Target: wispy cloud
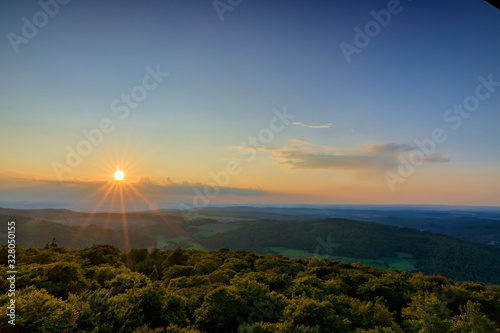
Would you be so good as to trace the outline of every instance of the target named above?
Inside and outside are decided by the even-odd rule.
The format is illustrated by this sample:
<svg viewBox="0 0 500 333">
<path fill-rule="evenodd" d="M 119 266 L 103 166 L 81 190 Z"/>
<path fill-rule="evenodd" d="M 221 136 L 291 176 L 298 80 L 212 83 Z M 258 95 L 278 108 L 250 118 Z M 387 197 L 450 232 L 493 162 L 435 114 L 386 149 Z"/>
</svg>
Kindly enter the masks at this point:
<svg viewBox="0 0 500 333">
<path fill-rule="evenodd" d="M 398 159 L 399 154 L 404 156 L 409 154 L 414 150 L 419 148 L 410 144 L 398 143 L 393 143 L 373 144 L 368 146 L 349 149 L 349 153 L 334 153 L 333 150 L 338 151 L 336 147 L 324 145 L 317 145 L 309 141 L 296 138 L 288 139 L 290 145 L 283 147 L 253 146 L 248 146 L 234 147 L 243 150 L 251 150 L 270 154 L 269 158 L 275 159 L 279 165 L 286 165 L 295 169 L 320 169 L 343 170 L 357 170 L 370 171 L 385 170 L 396 167 L 401 163 Z M 433 164 L 450 162 L 450 159 L 439 154 L 434 154 L 425 156 L 424 163 Z"/>
<path fill-rule="evenodd" d="M 369 145 L 364 151 L 367 152 L 390 153 L 394 153 L 407 152 L 418 148 L 418 147 L 406 144 L 392 143 L 386 143 L 384 144 Z"/>
<path fill-rule="evenodd" d="M 311 128 L 317 129 L 324 128 L 329 128 L 333 125 L 330 123 L 329 123 L 322 125 L 308 125 L 298 122 L 293 122 L 292 124 L 294 125 L 306 127 Z"/>
<path fill-rule="evenodd" d="M 186 182 L 178 183 L 169 178 L 165 181 L 161 183 L 155 182 L 150 179 L 150 177 L 144 176 L 139 179 L 134 185 L 141 190 L 141 193 L 160 194 L 188 195 L 192 195 L 195 188 L 201 191 L 207 186 L 212 186 L 216 184 L 192 183 Z M 226 195 L 249 196 L 257 196 L 262 195 L 266 192 L 260 189 L 250 188 L 220 187 L 219 188 L 219 195 Z"/>
<path fill-rule="evenodd" d="M 386 156 L 363 154 L 365 155 L 352 155 L 330 154 L 326 154 L 296 151 L 282 151 L 276 158 L 280 160 L 278 163 L 290 166 L 291 168 L 300 169 L 330 169 L 345 170 L 368 169 L 383 169 L 393 167 L 397 162 L 395 158 L 388 159 Z"/>
<path fill-rule="evenodd" d="M 442 163 L 446 163 L 451 161 L 451 159 L 446 157 L 444 157 L 438 154 L 431 154 L 433 155 L 426 156 L 424 160 L 425 163 L 433 164 Z"/>
<path fill-rule="evenodd" d="M 314 144 L 305 140 L 301 139 L 294 138 L 292 139 L 287 140 L 295 144 L 308 145 L 313 146 Z"/>
<path fill-rule="evenodd" d="M 274 147 L 268 146 L 255 146 L 243 145 L 245 146 L 240 146 L 230 147 L 233 149 L 243 150 L 260 151 L 264 151 L 269 152 L 279 150 L 281 150 L 281 148 Z"/>
<path fill-rule="evenodd" d="M 318 146 L 306 141 L 309 145 L 296 145 L 292 147 L 285 147 L 268 152 L 273 153 L 270 157 L 278 160 L 277 164 L 286 165 L 295 169 L 320 169 L 343 170 L 384 170 L 396 167 L 401 163 L 398 159 L 399 155 L 407 155 L 412 151 L 420 148 L 408 144 L 396 143 L 375 144 L 371 145 L 364 149 L 354 149 L 354 153 L 349 153 L 345 154 L 328 152 L 336 148 L 329 146 Z M 439 154 L 433 154 L 425 157 L 423 162 L 430 164 L 445 163 L 450 161 L 450 159 Z M 301 139 L 289 139 L 294 143 L 303 143 Z M 317 146 L 327 150 L 320 152 L 314 151 Z"/>
</svg>

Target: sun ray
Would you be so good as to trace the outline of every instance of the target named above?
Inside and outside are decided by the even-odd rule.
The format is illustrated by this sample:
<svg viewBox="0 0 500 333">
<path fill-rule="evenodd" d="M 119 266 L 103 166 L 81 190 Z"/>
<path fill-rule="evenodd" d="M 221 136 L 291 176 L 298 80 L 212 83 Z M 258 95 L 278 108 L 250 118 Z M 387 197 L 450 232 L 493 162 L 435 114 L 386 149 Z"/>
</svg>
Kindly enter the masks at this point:
<svg viewBox="0 0 500 333">
<path fill-rule="evenodd" d="M 73 240 L 71 243 L 74 245 L 90 225 L 91 220 L 92 220 L 97 213 L 99 209 L 104 203 L 113 189 L 113 186 L 109 186 L 108 184 L 104 184 L 104 185 L 90 195 L 89 197 L 96 195 L 100 192 L 106 190 L 104 194 L 98 202 L 96 206 L 94 207 L 93 211 L 89 213 L 89 214 L 80 227 L 80 231 L 78 233 L 74 234 Z"/>
<path fill-rule="evenodd" d="M 121 211 L 123 226 L 123 233 L 125 245 L 125 248 L 127 252 L 131 250 L 129 237 L 128 230 L 127 215 L 125 209 L 125 205 L 123 195 L 123 189 L 120 185 L 119 187 L 119 191 L 121 207 Z"/>
<path fill-rule="evenodd" d="M 169 226 L 172 230 L 174 232 L 178 235 L 186 236 L 188 234 L 187 233 L 182 226 L 176 223 L 166 219 L 163 214 L 160 213 L 157 209 L 153 209 L 153 210 L 159 218 Z M 146 203 L 147 203 L 149 207 L 149 201 L 137 190 L 133 184 L 129 184 L 129 188 Z"/>
<path fill-rule="evenodd" d="M 141 152 L 141 156 L 137 156 L 138 149 L 131 148 L 130 141 L 125 144 L 107 153 L 108 159 L 101 155 L 96 162 L 92 163 L 97 168 L 102 170 L 101 177 L 106 177 L 106 182 L 86 198 L 85 203 L 96 196 L 100 196 L 92 210 L 86 217 L 84 224 L 85 228 L 82 228 L 75 237 L 75 242 L 82 236 L 88 226 L 94 221 L 100 221 L 99 225 L 105 228 L 107 233 L 108 229 L 117 228 L 114 224 L 117 217 L 113 212 L 118 212 L 120 217 L 120 223 L 123 233 L 123 249 L 129 251 L 131 247 L 131 237 L 130 232 L 133 232 L 135 221 L 132 225 L 130 211 L 138 212 L 137 207 L 143 201 L 153 213 L 154 219 L 160 219 L 170 231 L 177 236 L 186 236 L 187 232 L 183 228 L 180 220 L 169 218 L 156 209 L 152 209 L 151 200 L 142 193 L 140 189 L 130 178 L 138 177 L 136 170 L 137 166 L 155 152 L 150 150 L 146 155 Z M 141 225 L 146 222 L 145 217 L 137 213 Z M 108 214 L 98 214 L 106 204 Z M 102 241 L 106 240 L 106 234 L 102 233 Z M 124 179 L 126 174 L 129 180 Z"/>
</svg>

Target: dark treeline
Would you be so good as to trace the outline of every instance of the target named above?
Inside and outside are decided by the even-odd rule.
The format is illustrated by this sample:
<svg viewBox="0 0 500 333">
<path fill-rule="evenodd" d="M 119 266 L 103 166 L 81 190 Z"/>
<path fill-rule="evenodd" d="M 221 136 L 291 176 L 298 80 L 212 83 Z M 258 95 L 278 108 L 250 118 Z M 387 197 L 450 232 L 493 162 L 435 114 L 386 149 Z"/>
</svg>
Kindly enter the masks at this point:
<svg viewBox="0 0 500 333">
<path fill-rule="evenodd" d="M 313 253 L 319 244 L 318 236 L 336 245 L 331 256 L 339 256 L 376 259 L 380 257 L 395 257 L 397 252 L 410 253 L 417 261 L 416 270 L 428 275 L 439 274 L 461 281 L 470 280 L 496 284 L 500 284 L 500 247 L 483 244 L 429 232 L 422 232 L 417 230 L 384 225 L 376 223 L 334 218 L 329 219 L 306 221 L 261 221 L 250 223 L 239 229 L 217 234 L 211 237 L 199 239 L 200 243 L 209 249 L 216 249 L 222 247 L 228 247 L 234 250 L 243 249 L 265 254 L 268 247 L 282 247 L 305 250 Z M 319 254 L 327 254 L 323 249 Z"/>
<path fill-rule="evenodd" d="M 48 240 L 56 238 L 59 245 L 73 249 L 79 249 L 98 244 L 111 244 L 122 250 L 133 248 L 146 248 L 156 246 L 157 242 L 155 236 L 159 234 L 178 235 L 184 232 L 178 224 L 178 217 L 133 213 L 128 213 L 125 220 L 121 214 L 94 214 L 89 217 L 85 214 L 79 225 L 71 226 L 51 221 L 26 216 L 6 215 L 0 215 L 1 219 L 5 221 L 16 221 L 17 232 L 18 236 L 16 240 L 21 247 L 43 247 Z M 125 225 L 124 221 L 128 221 Z"/>
<path fill-rule="evenodd" d="M 458 281 L 477 281 L 500 285 L 500 246 L 488 245 L 434 233 L 367 222 L 335 218 L 305 221 L 288 221 L 266 220 L 230 224 L 241 228 L 208 235 L 197 235 L 198 226 L 218 224 L 222 226 L 229 225 L 212 219 L 201 219 L 183 223 L 181 217 L 133 213 L 127 215 L 127 226 L 123 227 L 124 223 L 120 214 L 95 214 L 95 220 L 84 218 L 81 226 L 69 226 L 54 222 L 19 216 L 2 215 L 3 220 L 15 220 L 18 236 L 15 242 L 22 247 L 43 247 L 47 241 L 56 238 L 59 245 L 72 249 L 80 249 L 97 244 L 110 244 L 122 249 L 159 247 L 157 238 L 160 234 L 167 239 L 180 236 L 183 240 L 161 248 L 191 248 L 197 245 L 205 249 L 211 250 L 227 247 L 233 250 L 248 250 L 262 254 L 272 253 L 268 248 L 279 247 L 308 251 L 311 255 L 319 245 L 320 249 L 317 254 L 379 261 L 379 258 L 396 257 L 398 252 L 409 253 L 416 261 L 414 272 L 422 272 L 427 275 L 440 274 Z M 318 239 L 336 245 L 327 252 Z"/>
<path fill-rule="evenodd" d="M 281 256 L 260 255 L 249 251 L 231 251 L 227 247 L 215 251 L 138 249 L 125 253 L 110 245 L 99 245 L 79 250 L 69 250 L 51 242 L 45 249 L 17 247 L 16 304 L 16 328 L 7 324 L 7 280 L 0 280 L 0 332 L 105 332 L 168 333 L 293 332 L 306 333 L 359 332 L 499 332 L 500 322 L 500 291 L 498 287 L 477 282 L 457 282 L 438 275 L 428 276 L 390 269 L 384 270 L 365 265 L 311 258 L 294 259 Z M 7 246 L 0 246 L 0 261 L 7 263 Z M 8 267 L 0 267 L 2 276 L 7 276 Z"/>
</svg>

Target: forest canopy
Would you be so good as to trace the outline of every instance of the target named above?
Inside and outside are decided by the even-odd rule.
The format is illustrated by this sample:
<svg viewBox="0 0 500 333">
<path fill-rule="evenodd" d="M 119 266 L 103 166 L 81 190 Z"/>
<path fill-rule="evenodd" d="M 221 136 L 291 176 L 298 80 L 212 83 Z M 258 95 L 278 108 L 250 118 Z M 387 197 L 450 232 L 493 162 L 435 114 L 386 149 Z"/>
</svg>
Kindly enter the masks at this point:
<svg viewBox="0 0 500 333">
<path fill-rule="evenodd" d="M 2 332 L 132 332 L 140 333 L 167 332 L 191 333 L 266 332 L 469 332 L 500 332 L 500 291 L 498 287 L 477 282 L 457 282 L 439 275 L 428 276 L 391 269 L 386 270 L 364 265 L 314 258 L 293 258 L 257 254 L 250 251 L 232 251 L 227 248 L 212 251 L 140 249 L 123 252 L 110 245 L 99 245 L 79 250 L 67 250 L 54 242 L 43 249 L 17 247 L 16 306 L 16 326 L 7 324 L 8 282 L 1 279 L 0 314 L 0 328 Z M 7 246 L 0 246 L 0 259 L 7 263 Z M 8 268 L 4 266 L 0 268 L 3 277 L 7 275 Z"/>
</svg>

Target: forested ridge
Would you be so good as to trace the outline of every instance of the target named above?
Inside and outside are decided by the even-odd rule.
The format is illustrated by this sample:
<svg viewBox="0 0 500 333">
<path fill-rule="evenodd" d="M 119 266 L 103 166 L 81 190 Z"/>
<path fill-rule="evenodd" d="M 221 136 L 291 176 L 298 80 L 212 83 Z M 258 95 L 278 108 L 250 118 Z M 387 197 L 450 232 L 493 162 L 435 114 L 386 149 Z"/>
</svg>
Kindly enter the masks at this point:
<svg viewBox="0 0 500 333">
<path fill-rule="evenodd" d="M 0 314 L 0 331 L 5 332 L 165 332 L 174 333 L 219 332 L 223 333 L 238 332 L 308 332 L 500 332 L 500 291 L 498 287 L 477 282 L 457 282 L 438 275 L 426 276 L 420 273 L 409 273 L 392 269 L 386 270 L 364 265 L 314 258 L 292 259 L 281 255 L 271 256 L 242 250 L 232 251 L 227 248 L 212 251 L 184 250 L 135 249 L 125 253 L 110 245 L 99 245 L 77 250 L 69 250 L 52 243 L 44 249 L 17 247 L 16 304 L 16 327 L 7 324 L 8 282 L 1 279 Z M 0 261 L 7 263 L 7 245 L 0 246 Z M 8 267 L 1 266 L 2 276 L 7 276 Z"/>
<path fill-rule="evenodd" d="M 386 225 L 377 223 L 337 218 L 306 220 L 265 220 L 224 223 L 208 218 L 186 221 L 178 216 L 174 216 L 138 213 L 128 213 L 126 227 L 120 214 L 104 214 L 84 215 L 77 225 L 68 225 L 25 216 L 1 215 L 3 219 L 16 221 L 17 236 L 16 243 L 23 247 L 43 247 L 47 241 L 55 237 L 60 245 L 73 249 L 79 249 L 98 244 L 111 244 L 121 249 L 158 247 L 162 249 L 189 248 L 211 250 L 227 247 L 233 250 L 249 250 L 262 254 L 274 254 L 282 252 L 274 251 L 278 247 L 305 251 L 299 256 L 327 255 L 331 259 L 339 259 L 354 262 L 373 263 L 375 267 L 394 267 L 412 272 L 422 272 L 427 275 L 440 274 L 455 280 L 465 281 L 469 280 L 500 285 L 500 246 L 494 246 L 425 231 Z M 413 262 L 413 266 L 404 267 L 387 264 L 387 257 L 398 257 L 398 252 L 406 254 Z M 84 213 L 48 210 L 47 216 L 57 217 L 57 221 L 63 220 L 68 213 L 78 216 Z M 37 211 L 22 211 L 34 216 L 41 213 Z M 166 239 L 166 243 L 161 244 L 159 239 Z"/>
<path fill-rule="evenodd" d="M 319 245 L 318 238 L 335 245 L 328 254 L 323 248 L 319 253 L 334 256 L 342 256 L 360 258 L 394 257 L 397 252 L 405 252 L 411 254 L 417 261 L 416 270 L 429 274 L 439 274 L 459 280 L 471 280 L 489 283 L 500 284 L 500 247 L 488 245 L 434 233 L 367 222 L 344 219 L 332 218 L 328 219 L 305 221 L 259 221 L 246 225 L 239 229 L 217 234 L 211 237 L 203 238 L 198 241 L 208 249 L 215 249 L 226 246 L 235 250 L 242 249 L 264 254 L 269 247 L 285 247 L 313 251 Z"/>
</svg>

